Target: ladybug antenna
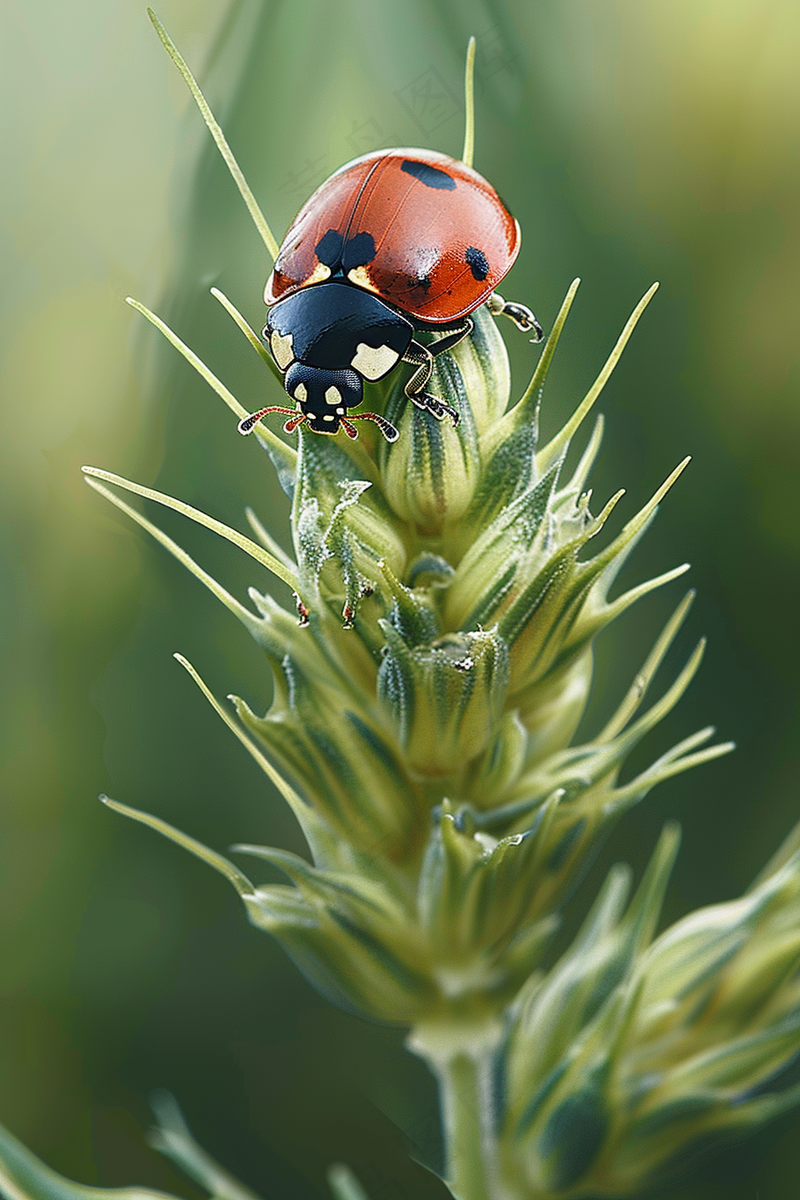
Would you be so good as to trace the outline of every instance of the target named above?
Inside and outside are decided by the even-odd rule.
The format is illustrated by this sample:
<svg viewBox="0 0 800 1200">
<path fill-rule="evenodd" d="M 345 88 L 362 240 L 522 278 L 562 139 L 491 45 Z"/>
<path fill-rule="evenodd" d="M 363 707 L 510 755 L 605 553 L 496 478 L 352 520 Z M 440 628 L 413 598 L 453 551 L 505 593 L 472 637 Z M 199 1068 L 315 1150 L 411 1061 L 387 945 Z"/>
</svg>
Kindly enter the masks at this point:
<svg viewBox="0 0 800 1200">
<path fill-rule="evenodd" d="M 284 423 L 283 429 L 285 433 L 292 434 L 307 418 L 307 414 L 295 415 Z"/>
<path fill-rule="evenodd" d="M 271 406 L 252 413 L 238 422 L 238 431 L 245 436 L 249 435 L 253 430 L 256 424 L 266 415 L 273 412 L 289 415 L 293 417 L 297 417 L 297 410 L 293 408 L 275 406 Z"/>
<path fill-rule="evenodd" d="M 474 67 L 476 40 L 473 35 L 468 42 L 465 73 L 465 101 L 466 119 L 464 145 L 462 155 L 462 161 L 469 167 L 473 167 L 474 149 L 474 132 L 475 128 L 474 115 Z"/>
<path fill-rule="evenodd" d="M 342 418 L 341 423 L 348 436 L 354 440 L 357 436 L 357 431 L 349 422 L 362 419 L 367 419 L 376 423 L 387 441 L 391 443 L 397 441 L 400 433 L 395 426 L 384 417 L 375 413 L 368 412 L 364 413 L 350 414 L 347 419 Z"/>
<path fill-rule="evenodd" d="M 187 65 L 153 10 L 148 8 L 148 15 L 162 43 L 183 77 L 234 180 L 273 262 L 278 258 L 279 246 L 253 193 L 246 181 L 221 128 L 215 118 L 197 83 Z"/>
</svg>

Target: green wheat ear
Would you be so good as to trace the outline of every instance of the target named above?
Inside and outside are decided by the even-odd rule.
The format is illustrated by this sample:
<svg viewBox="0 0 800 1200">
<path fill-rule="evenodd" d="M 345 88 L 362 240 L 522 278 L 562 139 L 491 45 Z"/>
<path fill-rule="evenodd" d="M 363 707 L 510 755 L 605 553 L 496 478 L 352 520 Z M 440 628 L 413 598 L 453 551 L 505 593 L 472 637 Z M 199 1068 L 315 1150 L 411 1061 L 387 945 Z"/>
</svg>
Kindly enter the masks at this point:
<svg viewBox="0 0 800 1200">
<path fill-rule="evenodd" d="M 800 1099 L 782 1071 L 800 1050 L 800 833 L 795 832 L 742 899 L 695 912 L 655 937 L 679 834 L 667 825 L 635 892 L 628 867 L 613 867 L 572 943 L 557 957 L 552 942 L 578 881 L 613 823 L 658 784 L 730 751 L 710 727 L 689 734 L 633 776 L 624 773 L 631 754 L 678 703 L 702 661 L 703 641 L 665 685 L 658 675 L 692 604 L 685 594 L 603 728 L 575 738 L 591 693 L 594 639 L 635 603 L 684 574 L 684 563 L 620 592 L 615 580 L 689 461 L 679 463 L 638 512 L 617 524 L 623 490 L 597 504 L 586 485 L 603 437 L 600 417 L 574 463 L 571 448 L 656 289 L 652 287 L 635 308 L 595 381 L 560 431 L 540 446 L 538 420 L 543 391 L 577 289 L 573 282 L 522 397 L 512 403 L 506 349 L 489 311 L 478 309 L 473 333 L 438 362 L 430 387 L 461 414 L 457 429 L 406 403 L 400 381 L 374 387 L 371 403 L 401 428 L 393 445 L 368 432 L 358 443 L 299 432 L 297 451 L 262 426 L 257 432 L 291 501 L 292 555 L 286 554 L 249 509 L 252 537 L 183 502 L 99 468 L 86 466 L 87 483 L 164 545 L 246 627 L 275 683 L 269 708 L 216 699 L 186 657 L 176 659 L 291 808 L 307 841 L 308 856 L 251 844 L 230 849 L 281 873 L 282 883 L 253 881 L 231 860 L 157 817 L 103 797 L 110 808 L 148 826 L 208 863 L 234 886 L 253 925 L 274 935 L 318 990 L 351 1011 L 409 1029 L 407 1046 L 426 1060 L 440 1083 L 448 1185 L 457 1200 L 575 1200 L 593 1195 L 625 1196 L 661 1180 L 696 1143 L 757 1125 Z M 172 509 L 234 544 L 250 557 L 257 586 L 237 598 L 118 492 Z M 219 1200 L 253 1200 L 252 1194 L 198 1148 L 172 1098 L 159 1095 L 152 1143 Z M 10 1200 L 88 1200 L 88 1191 L 53 1174 L 8 1135 L 1 1135 L 1 1183 Z M 193 94 L 273 258 L 278 246 L 187 66 L 152 13 L 154 26 Z M 191 364 L 238 418 L 247 410 L 182 339 L 143 305 L 130 301 Z M 467 58 L 464 163 L 474 157 L 473 40 Z M 366 1200 L 350 1169 L 337 1164 L 328 1177 L 335 1200 Z M 272 367 L 258 338 L 230 300 L 214 292 L 253 349 Z M 286 611 L 266 590 L 275 578 L 295 592 L 297 611 Z M 130 1200 L 157 1194 L 123 1188 Z"/>
<path fill-rule="evenodd" d="M 630 753 L 677 704 L 702 660 L 702 641 L 653 702 L 647 697 L 692 603 L 685 595 L 604 727 L 578 744 L 573 738 L 589 696 L 594 638 L 633 604 L 686 572 L 686 563 L 618 593 L 615 578 L 689 460 L 678 465 L 638 513 L 602 543 L 621 491 L 594 513 L 587 480 L 603 434 L 600 419 L 571 471 L 565 457 L 655 290 L 638 304 L 594 384 L 550 443 L 538 445 L 537 422 L 543 389 L 577 286 L 572 285 L 522 399 L 509 404 L 504 347 L 488 314 L 479 314 L 473 338 L 455 349 L 436 377 L 473 439 L 413 412 L 406 445 L 348 444 L 301 434 L 296 455 L 267 446 L 292 500 L 293 557 L 280 550 L 254 513 L 248 515 L 257 541 L 178 501 L 99 469 L 87 468 L 88 482 L 160 540 L 244 623 L 272 667 L 275 697 L 265 713 L 234 697 L 231 713 L 180 654 L 178 660 L 288 802 L 305 833 L 310 859 L 265 846 L 233 847 L 280 870 L 286 882 L 258 884 L 226 858 L 153 816 L 107 801 L 201 857 L 233 883 L 253 924 L 276 937 L 315 986 L 334 1001 L 369 1017 L 410 1027 L 409 1047 L 428 1061 L 442 1085 L 449 1184 L 455 1196 L 473 1200 L 631 1193 L 652 1181 L 696 1138 L 757 1123 L 794 1100 L 794 1092 L 758 1092 L 800 1045 L 789 965 L 800 958 L 800 941 L 779 935 L 797 901 L 795 844 L 778 856 L 748 901 L 698 914 L 652 941 L 678 833 L 667 828 L 636 894 L 628 904 L 629 871 L 615 867 L 575 943 L 553 966 L 548 948 L 574 884 L 611 824 L 659 783 L 730 751 L 708 728 L 692 733 L 630 779 L 620 779 Z M 260 585 L 243 604 L 118 495 L 117 488 L 174 509 L 231 541 L 299 597 L 300 615 L 283 610 Z M 715 988 L 726 996 L 726 1016 L 709 1038 L 696 1016 Z M 170 329 L 158 326 L 236 412 L 235 400 Z M 639 1094 L 635 1064 L 649 1055 L 665 1085 Z M 351 1200 L 362 1193 L 346 1167 L 330 1174 L 333 1194 Z M 491 1104 L 488 1080 L 501 1066 L 507 1086 Z M 768 962 L 773 1004 L 752 964 Z M 671 1051 L 662 1050 L 664 1013 L 672 1013 Z M 707 990 L 683 1004 L 681 987 Z M 694 921 L 711 932 L 693 941 Z"/>
</svg>

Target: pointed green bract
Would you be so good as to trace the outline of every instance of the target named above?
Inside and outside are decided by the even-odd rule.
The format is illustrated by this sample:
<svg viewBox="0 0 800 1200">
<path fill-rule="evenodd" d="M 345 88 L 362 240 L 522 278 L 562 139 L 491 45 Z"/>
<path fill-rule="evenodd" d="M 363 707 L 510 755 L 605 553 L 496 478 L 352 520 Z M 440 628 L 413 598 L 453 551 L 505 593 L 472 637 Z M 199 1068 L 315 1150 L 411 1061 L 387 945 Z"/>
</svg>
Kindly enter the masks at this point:
<svg viewBox="0 0 800 1200">
<path fill-rule="evenodd" d="M 118 486 L 132 493 L 155 501 L 186 516 L 239 547 L 295 591 L 299 586 L 297 576 L 292 570 L 288 570 L 283 562 L 257 545 L 248 538 L 221 522 L 208 516 L 192 506 L 154 490 L 98 468 L 86 466 L 81 469 L 87 475 Z"/>
<path fill-rule="evenodd" d="M 440 421 L 408 403 L 401 379 L 390 385 L 385 408 L 386 415 L 397 427 L 400 435 L 396 442 L 381 445 L 377 450 L 381 487 L 396 518 L 412 522 L 425 537 L 445 536 L 448 543 L 458 544 L 460 522 L 476 503 L 476 497 L 483 489 L 485 456 L 481 442 L 505 410 L 510 392 L 510 373 L 505 347 L 492 317 L 483 309 L 474 314 L 474 334 L 457 345 L 451 353 L 437 358 L 428 388 L 461 414 L 456 428 L 450 420 Z"/>
<path fill-rule="evenodd" d="M 154 1093 L 149 1099 L 158 1125 L 151 1130 L 148 1139 L 150 1145 L 171 1160 L 216 1200 L 259 1200 L 255 1193 L 237 1180 L 215 1161 L 194 1139 L 175 1098 L 168 1092 L 162 1090 Z"/>
<path fill-rule="evenodd" d="M 126 302 L 148 319 L 183 356 L 216 392 L 240 421 L 247 414 L 247 410 L 236 399 L 230 391 L 210 370 L 202 361 L 159 317 L 142 304 L 129 296 Z M 255 431 L 256 435 L 268 451 L 280 476 L 293 479 L 297 456 L 295 450 L 282 441 L 270 430 L 260 424 Z"/>
<path fill-rule="evenodd" d="M 210 865 L 231 882 L 242 899 L 254 897 L 254 888 L 246 876 L 227 859 L 158 817 L 127 806 L 106 796 L 100 795 L 101 801 L 113 810 L 151 828 L 171 840 Z"/>
<path fill-rule="evenodd" d="M 615 367 L 635 327 L 658 287 L 656 282 L 651 287 L 633 311 L 608 359 L 592 387 L 574 413 L 558 433 L 537 455 L 537 469 L 542 472 L 559 456 L 568 445 L 598 398 Z"/>
<path fill-rule="evenodd" d="M 257 629 L 257 621 L 253 614 L 209 574 L 202 568 L 172 539 L 108 488 L 104 486 L 91 477 L 87 477 L 86 482 L 94 491 L 103 496 L 128 516 L 162 545 L 220 600 L 252 633 Z"/>
<path fill-rule="evenodd" d="M 58 1174 L 43 1163 L 5 1129 L 0 1125 L 0 1193 L 8 1200 L 176 1200 L 163 1192 L 138 1186 L 115 1188 L 102 1188 L 77 1184 Z"/>
<path fill-rule="evenodd" d="M 538 417 L 545 384 L 558 343 L 580 283 L 577 277 L 571 284 L 544 345 L 537 365 L 527 388 L 518 402 L 483 434 L 482 447 L 488 462 L 502 449 L 504 458 L 516 466 L 508 468 L 508 478 L 512 491 L 528 485 L 531 471 L 535 466 L 533 455 L 538 435 Z"/>
<path fill-rule="evenodd" d="M 211 287 L 211 293 L 227 311 L 258 355 L 266 364 L 278 382 L 283 386 L 283 375 L 272 357 L 267 350 L 265 346 L 233 303 L 217 287 Z"/>
</svg>

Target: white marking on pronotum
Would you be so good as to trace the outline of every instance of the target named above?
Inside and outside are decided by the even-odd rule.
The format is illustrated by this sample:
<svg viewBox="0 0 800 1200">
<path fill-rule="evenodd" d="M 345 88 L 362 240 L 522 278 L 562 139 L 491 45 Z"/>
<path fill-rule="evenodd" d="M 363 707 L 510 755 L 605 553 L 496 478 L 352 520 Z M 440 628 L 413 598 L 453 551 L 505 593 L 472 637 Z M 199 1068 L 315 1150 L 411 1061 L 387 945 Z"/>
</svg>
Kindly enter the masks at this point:
<svg viewBox="0 0 800 1200">
<path fill-rule="evenodd" d="M 295 399 L 302 403 L 306 401 L 307 397 L 307 391 L 306 386 L 302 383 L 298 383 L 298 384 L 294 391 L 294 395 Z"/>
<path fill-rule="evenodd" d="M 399 354 L 386 344 L 376 349 L 362 342 L 357 344 L 357 351 L 351 363 L 352 367 L 361 373 L 366 379 L 374 381 L 382 377 L 395 365 L 399 358 Z"/>
<path fill-rule="evenodd" d="M 342 396 L 338 388 L 332 385 L 326 389 L 325 396 L 326 403 L 330 406 L 336 406 L 342 404 Z"/>
<path fill-rule="evenodd" d="M 294 359 L 293 348 L 293 336 L 291 333 L 284 336 L 280 334 L 277 330 L 273 330 L 270 336 L 270 344 L 274 358 L 281 370 L 285 370 Z"/>
<path fill-rule="evenodd" d="M 336 412 L 337 414 L 342 415 L 344 414 L 345 410 L 343 407 L 337 407 Z"/>
<path fill-rule="evenodd" d="M 325 421 L 335 421 L 335 415 L 326 413 L 327 414 L 323 414 L 322 419 Z"/>
</svg>

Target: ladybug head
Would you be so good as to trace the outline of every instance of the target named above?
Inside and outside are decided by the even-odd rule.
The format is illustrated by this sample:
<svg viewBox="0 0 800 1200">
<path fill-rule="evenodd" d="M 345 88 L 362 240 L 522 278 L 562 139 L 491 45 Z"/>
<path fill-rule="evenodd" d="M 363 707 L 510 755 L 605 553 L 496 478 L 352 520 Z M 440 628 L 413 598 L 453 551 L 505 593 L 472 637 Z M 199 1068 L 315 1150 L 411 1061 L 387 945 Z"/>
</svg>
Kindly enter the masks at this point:
<svg viewBox="0 0 800 1200">
<path fill-rule="evenodd" d="M 341 420 L 349 409 L 361 404 L 363 393 L 363 383 L 361 377 L 352 369 L 333 370 L 315 367 L 296 361 L 287 370 L 284 381 L 286 392 L 295 400 L 298 410 L 306 416 L 308 427 L 316 433 L 331 434 L 338 432 Z"/>
</svg>

